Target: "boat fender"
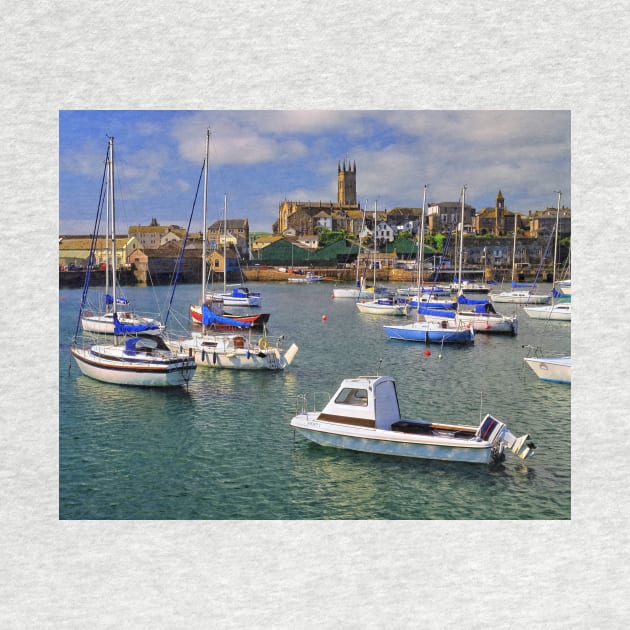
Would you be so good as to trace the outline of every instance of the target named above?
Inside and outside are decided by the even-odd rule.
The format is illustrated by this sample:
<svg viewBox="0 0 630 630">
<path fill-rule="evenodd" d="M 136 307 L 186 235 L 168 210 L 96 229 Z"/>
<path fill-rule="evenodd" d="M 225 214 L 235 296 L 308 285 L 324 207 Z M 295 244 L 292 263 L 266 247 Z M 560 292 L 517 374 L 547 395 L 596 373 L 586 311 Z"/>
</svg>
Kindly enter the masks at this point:
<svg viewBox="0 0 630 630">
<path fill-rule="evenodd" d="M 216 364 L 217 362 L 217 355 L 215 350 L 213 353 L 213 364 Z"/>
<path fill-rule="evenodd" d="M 202 349 L 201 356 L 201 361 L 204 362 L 205 360 L 205 351 L 206 350 Z"/>
</svg>

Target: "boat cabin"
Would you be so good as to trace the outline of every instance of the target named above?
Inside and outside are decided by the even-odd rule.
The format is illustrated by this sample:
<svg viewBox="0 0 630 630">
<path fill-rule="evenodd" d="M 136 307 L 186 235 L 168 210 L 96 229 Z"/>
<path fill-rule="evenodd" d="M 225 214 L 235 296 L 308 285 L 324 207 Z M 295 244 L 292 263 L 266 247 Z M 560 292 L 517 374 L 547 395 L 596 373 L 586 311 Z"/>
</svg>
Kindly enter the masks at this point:
<svg viewBox="0 0 630 630">
<path fill-rule="evenodd" d="M 366 377 L 362 376 L 355 379 L 345 379 L 337 391 L 319 415 L 318 420 L 386 430 L 391 430 L 392 424 L 401 419 L 394 378 L 388 376 L 376 377 Z"/>
</svg>

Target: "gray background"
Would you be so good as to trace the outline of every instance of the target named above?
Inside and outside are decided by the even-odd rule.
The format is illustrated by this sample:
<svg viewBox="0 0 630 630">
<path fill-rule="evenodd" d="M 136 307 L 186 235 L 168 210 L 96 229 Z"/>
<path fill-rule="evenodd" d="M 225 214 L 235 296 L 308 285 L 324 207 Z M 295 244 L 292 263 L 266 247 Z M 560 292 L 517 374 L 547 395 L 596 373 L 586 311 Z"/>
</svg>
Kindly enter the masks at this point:
<svg viewBox="0 0 630 630">
<path fill-rule="evenodd" d="M 627 384 L 625 287 L 627 281 L 628 37 L 627 3 L 617 2 L 344 2 L 309 2 L 4 3 L 1 26 L 2 76 L 0 156 L 3 262 L 2 456 L 0 462 L 1 531 L 0 625 L 4 628 L 162 627 L 475 628 L 539 628 L 626 627 L 630 619 L 628 596 Z M 571 109 L 572 117 L 573 269 L 578 285 L 573 305 L 572 520 L 556 522 L 72 522 L 58 520 L 58 297 L 57 282 L 58 184 L 58 110 L 90 108 L 248 109 Z M 604 301 L 604 311 L 593 312 L 595 301 Z"/>
</svg>

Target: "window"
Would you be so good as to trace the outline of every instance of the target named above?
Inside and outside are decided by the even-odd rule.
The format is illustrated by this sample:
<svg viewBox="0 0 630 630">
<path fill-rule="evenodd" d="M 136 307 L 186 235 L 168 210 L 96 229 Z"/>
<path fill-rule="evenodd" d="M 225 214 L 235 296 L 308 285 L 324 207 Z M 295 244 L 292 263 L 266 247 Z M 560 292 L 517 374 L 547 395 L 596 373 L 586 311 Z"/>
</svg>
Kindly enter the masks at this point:
<svg viewBox="0 0 630 630">
<path fill-rule="evenodd" d="M 335 400 L 335 403 L 340 404 L 344 404 L 360 406 L 367 406 L 368 402 L 368 393 L 366 389 L 344 388 L 339 394 Z"/>
</svg>

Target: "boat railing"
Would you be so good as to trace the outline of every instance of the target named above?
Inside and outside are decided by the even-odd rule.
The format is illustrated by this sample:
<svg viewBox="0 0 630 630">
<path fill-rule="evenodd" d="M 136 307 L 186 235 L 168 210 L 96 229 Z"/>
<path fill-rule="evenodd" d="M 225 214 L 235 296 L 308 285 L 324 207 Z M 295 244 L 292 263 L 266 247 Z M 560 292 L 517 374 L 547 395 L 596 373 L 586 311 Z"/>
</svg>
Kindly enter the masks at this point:
<svg viewBox="0 0 630 630">
<path fill-rule="evenodd" d="M 325 391 L 313 391 L 315 392 L 304 393 L 296 396 L 296 415 L 305 414 L 309 412 L 314 412 L 319 409 L 323 408 L 323 404 L 319 404 L 319 401 L 328 402 L 330 399 L 330 393 Z"/>
</svg>

